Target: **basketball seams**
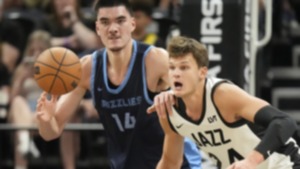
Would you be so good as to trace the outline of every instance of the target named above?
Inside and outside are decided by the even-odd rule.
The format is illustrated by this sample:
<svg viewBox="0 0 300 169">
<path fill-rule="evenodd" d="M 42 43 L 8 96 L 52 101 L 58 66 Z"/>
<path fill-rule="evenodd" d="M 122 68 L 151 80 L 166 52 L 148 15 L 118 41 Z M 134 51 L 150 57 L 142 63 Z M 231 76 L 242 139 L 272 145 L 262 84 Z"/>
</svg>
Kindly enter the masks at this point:
<svg viewBox="0 0 300 169">
<path fill-rule="evenodd" d="M 67 93 L 75 88 L 78 84 L 81 79 L 82 73 L 81 63 L 77 55 L 72 51 L 66 48 L 57 47 L 53 47 L 48 49 L 41 53 L 35 62 L 34 66 L 35 70 L 34 77 L 38 84 L 40 88 L 49 93 L 55 94 L 59 95 Z"/>
<path fill-rule="evenodd" d="M 55 61 L 53 62 L 56 62 L 59 66 L 60 64 L 58 60 L 57 61 L 54 55 L 51 50 L 50 48 L 49 50 L 51 58 Z"/>
<path fill-rule="evenodd" d="M 55 82 L 56 82 L 56 78 L 58 77 L 58 73 L 59 73 L 63 62 L 66 56 L 68 50 L 66 49 L 60 63 L 58 63 L 59 66 L 58 67 L 55 76 L 54 74 L 54 78 L 50 87 L 49 92 L 50 94 L 51 92 L 53 87 Z M 51 57 L 55 57 L 54 56 L 51 50 L 49 48 L 49 51 L 51 55 Z M 66 85 L 64 81 L 62 81 L 63 85 L 65 86 Z M 65 90 L 66 92 L 69 90 Z"/>
<path fill-rule="evenodd" d="M 73 75 L 63 70 L 60 70 L 60 73 L 64 73 L 64 74 L 69 76 L 77 80 L 80 80 L 80 78 Z M 38 63 L 50 68 L 51 68 L 55 70 L 57 70 L 57 68 L 46 63 L 39 61 L 35 62 Z M 76 62 L 76 63 L 72 65 L 73 67 L 73 65 L 80 64 L 80 62 Z M 36 78 L 39 79 L 41 78 Z M 63 64 L 62 66 L 64 66 Z"/>
<path fill-rule="evenodd" d="M 61 76 L 56 76 L 55 79 L 56 77 L 60 80 L 61 80 L 62 83 L 65 90 L 66 91 L 68 91 L 67 87 L 63 79 L 64 78 L 59 77 Z M 54 79 L 53 81 L 55 81 Z"/>
</svg>

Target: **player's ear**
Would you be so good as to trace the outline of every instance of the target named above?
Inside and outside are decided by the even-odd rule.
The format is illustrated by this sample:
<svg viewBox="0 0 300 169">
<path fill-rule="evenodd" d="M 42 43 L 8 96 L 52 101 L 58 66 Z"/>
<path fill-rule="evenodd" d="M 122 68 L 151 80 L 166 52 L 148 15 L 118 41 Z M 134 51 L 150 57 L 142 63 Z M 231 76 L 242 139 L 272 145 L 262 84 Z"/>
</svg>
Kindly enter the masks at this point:
<svg viewBox="0 0 300 169">
<path fill-rule="evenodd" d="M 133 32 L 135 30 L 136 26 L 136 21 L 134 17 L 131 17 L 131 21 L 132 29 L 131 31 Z"/>
<path fill-rule="evenodd" d="M 97 35 L 100 36 L 99 23 L 98 21 L 95 21 L 95 27 Z"/>
<path fill-rule="evenodd" d="M 203 66 L 199 68 L 199 75 L 201 79 L 205 78 L 207 74 L 208 68 L 205 66 Z"/>
</svg>

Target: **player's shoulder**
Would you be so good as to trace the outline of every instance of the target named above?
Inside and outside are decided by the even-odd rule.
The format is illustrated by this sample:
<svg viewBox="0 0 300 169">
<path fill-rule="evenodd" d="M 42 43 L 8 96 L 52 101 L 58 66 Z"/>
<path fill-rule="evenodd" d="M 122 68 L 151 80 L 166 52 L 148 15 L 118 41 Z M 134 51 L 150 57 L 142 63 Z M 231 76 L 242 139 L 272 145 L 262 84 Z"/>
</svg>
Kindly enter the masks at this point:
<svg viewBox="0 0 300 169">
<path fill-rule="evenodd" d="M 168 54 L 166 50 L 165 49 L 153 46 L 149 51 L 146 57 L 145 62 L 146 60 L 146 66 L 147 64 L 160 66 L 167 65 L 168 61 Z"/>
<path fill-rule="evenodd" d="M 233 83 L 227 82 L 223 82 L 225 83 L 221 83 L 215 87 L 213 95 L 214 100 L 217 105 L 221 104 L 222 103 L 226 105 L 237 104 L 244 100 L 246 100 L 252 95 L 250 95 L 244 90 L 237 85 Z"/>
<path fill-rule="evenodd" d="M 88 55 L 84 55 L 84 56 L 80 58 L 80 61 L 83 67 L 91 64 L 93 59 L 93 55 L 91 54 L 86 54 Z"/>
<path fill-rule="evenodd" d="M 159 58 L 161 57 L 168 58 L 168 53 L 165 49 L 158 47 L 152 46 L 151 49 L 150 49 L 147 57 L 152 57 Z"/>
<path fill-rule="evenodd" d="M 239 87 L 232 83 L 228 81 L 224 80 L 219 80 L 219 81 L 215 83 L 213 89 L 214 87 L 214 94 L 220 95 L 229 94 L 238 90 L 239 90 Z"/>
</svg>

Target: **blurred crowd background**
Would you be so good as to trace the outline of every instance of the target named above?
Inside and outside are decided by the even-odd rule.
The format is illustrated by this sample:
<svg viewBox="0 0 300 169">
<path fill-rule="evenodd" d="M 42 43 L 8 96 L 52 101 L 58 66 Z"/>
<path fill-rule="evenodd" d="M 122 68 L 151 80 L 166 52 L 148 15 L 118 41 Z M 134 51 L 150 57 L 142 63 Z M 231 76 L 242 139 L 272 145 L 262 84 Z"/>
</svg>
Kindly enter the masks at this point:
<svg viewBox="0 0 300 169">
<path fill-rule="evenodd" d="M 36 100 L 41 92 L 33 78 L 34 69 L 33 65 L 36 58 L 42 51 L 50 47 L 59 46 L 68 48 L 77 53 L 79 57 L 92 52 L 103 47 L 101 40 L 95 32 L 95 13 L 92 8 L 96 0 L 0 0 L 0 165 L 1 169 L 13 168 L 17 169 L 36 168 L 62 168 L 66 169 L 83 168 L 107 168 L 105 140 L 103 136 L 103 131 L 66 131 L 59 139 L 49 142 L 45 142 L 37 135 L 36 131 L 3 129 L 1 125 L 8 124 L 33 125 Z M 257 53 L 262 56 L 257 61 L 257 95 L 289 113 L 299 121 L 300 109 L 300 19 L 300 0 L 273 0 L 272 35 L 270 42 Z M 182 8 L 185 4 L 183 0 L 131 0 L 132 6 L 137 23 L 136 29 L 133 33 L 133 39 L 164 48 L 165 49 L 168 39 L 179 34 L 182 22 Z M 75 123 L 97 123 L 99 120 L 91 102 L 91 94 L 87 93 L 76 115 L 70 122 Z M 260 21 L 264 23 L 264 0 L 260 0 Z M 262 27 L 259 32 L 264 32 Z M 195 25 L 187 25 L 191 28 Z"/>
</svg>

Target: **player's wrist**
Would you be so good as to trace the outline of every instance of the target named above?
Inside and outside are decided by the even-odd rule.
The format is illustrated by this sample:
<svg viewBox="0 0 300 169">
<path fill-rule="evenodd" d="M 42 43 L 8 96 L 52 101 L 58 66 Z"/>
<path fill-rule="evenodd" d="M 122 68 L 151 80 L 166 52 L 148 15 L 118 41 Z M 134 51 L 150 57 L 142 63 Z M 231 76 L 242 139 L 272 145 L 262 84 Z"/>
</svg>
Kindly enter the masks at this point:
<svg viewBox="0 0 300 169">
<path fill-rule="evenodd" d="M 265 159 L 264 160 L 264 155 L 259 152 L 255 150 L 254 150 L 245 158 L 253 164 L 257 165 L 264 161 Z"/>
</svg>

